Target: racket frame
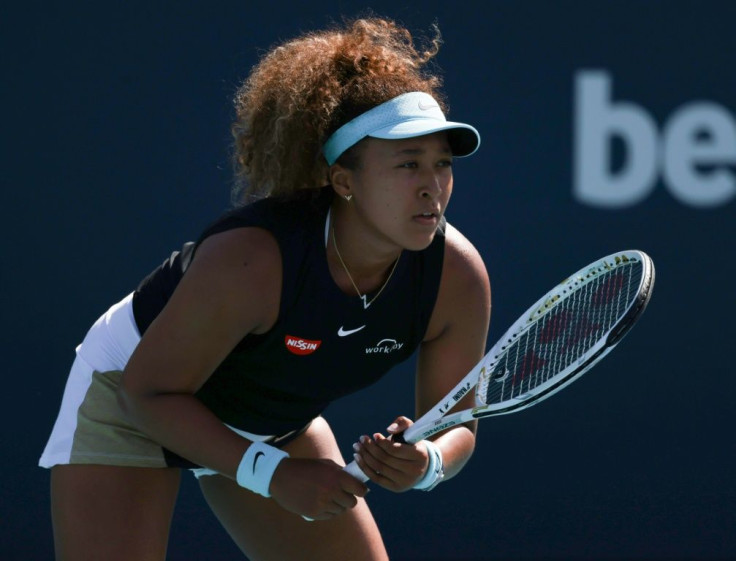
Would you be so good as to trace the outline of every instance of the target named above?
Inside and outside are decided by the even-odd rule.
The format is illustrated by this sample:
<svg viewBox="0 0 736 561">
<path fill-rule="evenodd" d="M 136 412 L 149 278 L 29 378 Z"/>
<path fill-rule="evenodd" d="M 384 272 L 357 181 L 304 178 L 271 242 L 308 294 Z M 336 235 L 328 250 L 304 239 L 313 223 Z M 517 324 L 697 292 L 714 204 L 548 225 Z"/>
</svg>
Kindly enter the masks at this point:
<svg viewBox="0 0 736 561">
<path fill-rule="evenodd" d="M 513 413 L 532 406 L 556 393 L 583 375 L 613 349 L 636 322 L 646 307 L 651 297 L 654 280 L 654 267 L 651 259 L 646 253 L 636 250 L 629 250 L 615 253 L 597 260 L 568 277 L 528 308 L 476 365 L 441 401 L 416 421 L 402 436 L 403 441 L 413 443 L 460 424 L 484 417 Z M 492 371 L 497 360 L 504 355 L 504 348 L 529 329 L 581 287 L 593 281 L 602 273 L 622 266 L 631 261 L 641 261 L 643 270 L 636 298 L 618 321 L 580 358 L 546 382 L 529 391 L 500 403 L 484 404 L 478 394 L 486 374 Z M 476 388 L 476 407 L 448 415 L 449 411 L 474 387 Z"/>
</svg>

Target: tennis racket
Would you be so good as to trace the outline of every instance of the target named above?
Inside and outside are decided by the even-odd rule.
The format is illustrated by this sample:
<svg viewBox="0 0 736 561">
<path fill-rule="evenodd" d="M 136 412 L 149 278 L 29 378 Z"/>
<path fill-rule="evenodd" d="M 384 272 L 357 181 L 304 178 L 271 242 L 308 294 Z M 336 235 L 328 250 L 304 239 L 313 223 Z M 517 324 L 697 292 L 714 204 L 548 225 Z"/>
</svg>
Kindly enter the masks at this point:
<svg viewBox="0 0 736 561">
<path fill-rule="evenodd" d="M 403 433 L 391 437 L 394 441 L 414 443 L 452 427 L 475 419 L 518 412 L 544 400 L 579 378 L 616 346 L 639 318 L 650 300 L 654 282 L 654 267 L 651 258 L 641 251 L 632 250 L 615 253 L 592 263 L 572 275 L 537 301 L 518 319 L 470 372 L 438 403 Z M 447 413 L 474 387 L 476 407 L 451 414 Z M 354 460 L 344 469 L 363 482 L 368 479 Z"/>
</svg>

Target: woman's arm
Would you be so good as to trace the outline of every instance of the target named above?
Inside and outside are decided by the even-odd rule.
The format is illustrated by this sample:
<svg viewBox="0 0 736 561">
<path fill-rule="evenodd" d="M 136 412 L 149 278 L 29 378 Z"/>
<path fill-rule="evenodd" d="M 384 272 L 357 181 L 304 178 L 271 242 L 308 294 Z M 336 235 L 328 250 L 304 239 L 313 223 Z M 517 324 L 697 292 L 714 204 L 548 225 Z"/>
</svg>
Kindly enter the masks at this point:
<svg viewBox="0 0 736 561">
<path fill-rule="evenodd" d="M 183 457 L 235 479 L 239 465 L 251 443 L 228 428 L 194 396 L 228 354 L 246 334 L 266 332 L 276 320 L 279 311 L 282 275 L 281 258 L 277 243 L 269 233 L 255 228 L 234 229 L 208 238 L 198 249 L 192 263 L 166 306 L 147 330 L 124 371 L 118 395 L 120 403 L 131 421 L 153 440 Z M 331 517 L 323 511 L 325 505 L 354 504 L 353 495 L 362 496 L 368 488 L 343 472 L 339 465 L 329 462 L 284 459 L 278 466 L 270 485 L 271 495 L 287 509 L 316 518 Z"/>
<path fill-rule="evenodd" d="M 165 307 L 149 327 L 129 361 L 122 378 L 119 400 L 131 421 L 150 437 L 183 457 L 234 478 L 240 460 L 249 443 L 222 424 L 194 395 L 226 356 L 246 334 L 265 330 L 275 319 L 278 310 L 281 281 L 281 263 L 277 244 L 270 234 L 257 228 L 232 230 L 209 238 L 200 246 L 190 266 Z"/>
<path fill-rule="evenodd" d="M 438 297 L 425 339 L 420 348 L 416 384 L 416 415 L 420 416 L 442 399 L 477 363 L 484 354 L 489 324 L 491 303 L 490 285 L 484 264 L 476 249 L 456 229 L 447 226 L 445 259 Z M 378 433 L 371 438 L 365 435 L 357 447 L 358 454 L 357 461 L 365 473 L 374 481 L 389 489 L 400 491 L 412 488 L 424 475 L 428 466 L 428 452 L 423 442 L 412 445 L 397 444 Z M 431 439 L 440 449 L 444 461 L 445 479 L 452 477 L 460 471 L 472 454 L 475 442 L 476 423 L 470 423 L 444 431 Z M 402 432 L 412 424 L 407 417 L 398 417 L 389 428 L 388 433 Z M 457 404 L 457 409 L 473 407 L 474 396 L 472 392 Z"/>
</svg>

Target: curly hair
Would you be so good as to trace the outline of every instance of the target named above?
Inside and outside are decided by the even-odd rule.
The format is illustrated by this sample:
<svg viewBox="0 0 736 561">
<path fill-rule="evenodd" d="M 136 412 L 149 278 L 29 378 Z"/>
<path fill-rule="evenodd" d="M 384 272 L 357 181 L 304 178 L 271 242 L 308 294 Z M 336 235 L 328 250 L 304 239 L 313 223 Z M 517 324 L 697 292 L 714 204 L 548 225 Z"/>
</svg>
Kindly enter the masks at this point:
<svg viewBox="0 0 736 561">
<path fill-rule="evenodd" d="M 311 32 L 277 46 L 267 53 L 254 68 L 235 96 L 236 119 L 232 126 L 234 140 L 233 157 L 235 176 L 234 199 L 243 203 L 245 199 L 293 194 L 300 190 L 317 188 L 326 184 L 328 167 L 322 153 L 322 145 L 336 129 L 360 114 L 403 93 L 418 91 L 430 93 L 445 110 L 444 98 L 440 91 L 441 78 L 427 70 L 428 62 L 437 54 L 441 40 L 438 28 L 434 26 L 435 34 L 424 48 L 418 47 L 409 31 L 388 19 L 364 17 L 324 31 Z M 345 163 L 351 158 L 348 150 Z"/>
</svg>

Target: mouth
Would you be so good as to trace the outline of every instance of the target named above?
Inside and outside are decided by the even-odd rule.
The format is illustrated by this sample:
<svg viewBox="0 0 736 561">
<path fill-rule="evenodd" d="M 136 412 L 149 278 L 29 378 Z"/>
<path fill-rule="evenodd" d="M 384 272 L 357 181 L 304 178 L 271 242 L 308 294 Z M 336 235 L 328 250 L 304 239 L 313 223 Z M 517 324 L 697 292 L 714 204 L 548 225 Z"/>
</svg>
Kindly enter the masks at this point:
<svg viewBox="0 0 736 561">
<path fill-rule="evenodd" d="M 440 214 L 437 210 L 437 212 L 426 211 L 415 215 L 414 214 L 413 219 L 421 223 L 435 223 L 438 221 Z"/>
</svg>

